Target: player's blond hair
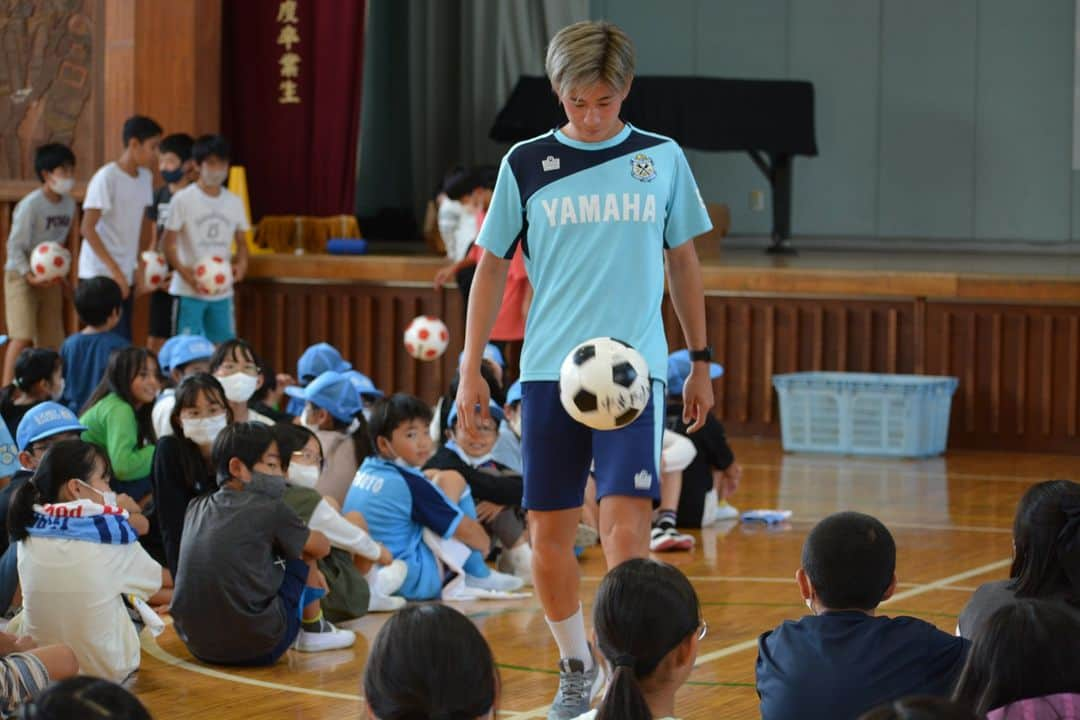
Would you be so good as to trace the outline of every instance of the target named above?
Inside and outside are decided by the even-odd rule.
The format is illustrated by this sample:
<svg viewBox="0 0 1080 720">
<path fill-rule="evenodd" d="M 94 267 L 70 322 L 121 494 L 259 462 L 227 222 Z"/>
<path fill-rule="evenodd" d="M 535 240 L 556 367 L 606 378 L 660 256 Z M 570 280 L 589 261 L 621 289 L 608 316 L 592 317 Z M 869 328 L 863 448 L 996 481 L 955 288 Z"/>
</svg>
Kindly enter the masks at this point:
<svg viewBox="0 0 1080 720">
<path fill-rule="evenodd" d="M 614 24 L 602 21 L 582 21 L 563 28 L 553 37 L 548 47 L 545 66 L 547 74 L 556 93 L 561 97 L 573 90 L 602 82 L 621 93 L 628 87 L 634 74 L 635 56 L 633 45 L 627 34 Z"/>
</svg>

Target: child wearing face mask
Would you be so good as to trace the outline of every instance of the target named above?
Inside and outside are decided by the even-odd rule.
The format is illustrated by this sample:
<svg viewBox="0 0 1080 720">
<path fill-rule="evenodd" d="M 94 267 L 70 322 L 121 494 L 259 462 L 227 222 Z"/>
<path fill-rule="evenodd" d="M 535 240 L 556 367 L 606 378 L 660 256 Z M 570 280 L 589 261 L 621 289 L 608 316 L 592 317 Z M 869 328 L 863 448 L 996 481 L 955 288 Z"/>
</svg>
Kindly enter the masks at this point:
<svg viewBox="0 0 1080 720">
<path fill-rule="evenodd" d="M 175 405 L 175 390 L 185 377 L 199 373 L 209 373 L 210 361 L 215 351 L 214 345 L 206 338 L 196 335 L 182 335 L 172 337 L 165 342 L 158 357 L 166 386 L 156 399 L 152 412 L 152 422 L 155 434 L 160 439 L 172 434 L 173 430 L 170 419 Z"/>
<path fill-rule="evenodd" d="M 323 463 L 322 447 L 316 435 L 304 427 L 291 423 L 279 423 L 273 427 L 286 475 L 285 503 L 312 529 L 323 533 L 331 543 L 331 553 L 318 562 L 330 589 L 322 605 L 326 617 L 333 622 L 359 617 L 367 612 L 383 612 L 396 610 L 405 605 L 404 598 L 392 596 L 406 579 L 407 567 L 402 560 L 394 560 L 388 549 L 378 543 L 368 534 L 366 521 L 360 513 L 354 511 L 343 515 L 339 504 L 331 498 L 323 497 L 315 488 Z"/>
<path fill-rule="evenodd" d="M 145 602 L 162 587 L 163 570 L 138 543 L 127 511 L 113 505 L 108 480 L 108 462 L 99 448 L 80 440 L 63 440 L 50 447 L 30 481 L 19 488 L 12 502 L 9 514 L 9 530 L 18 547 L 18 568 L 23 597 L 23 611 L 8 625 L 8 632 L 30 635 L 37 644 L 64 643 L 74 651 L 83 673 L 121 682 L 139 668 L 140 648 L 138 633 L 123 602 L 126 595 Z"/>
<path fill-rule="evenodd" d="M 342 504 L 361 463 L 373 452 L 360 396 L 346 374 L 326 370 L 303 388 L 294 386 L 285 389 L 287 395 L 305 402 L 299 423 L 317 435 L 324 449 L 326 460 L 316 490 Z"/>
<path fill-rule="evenodd" d="M 213 443 L 224 428 L 234 421 L 231 408 L 217 379 L 207 373 L 197 373 L 184 379 L 176 390 L 175 401 L 169 420 L 173 432 L 159 440 L 154 454 L 151 481 L 157 516 L 167 567 L 174 577 L 177 571 L 186 509 L 192 499 L 218 489 L 211 460 Z"/>
<path fill-rule="evenodd" d="M 490 552 L 490 540 L 485 529 L 458 504 L 469 488 L 462 477 L 452 471 L 445 473 L 440 486 L 428 480 L 420 469 L 433 452 L 429 432 L 432 415 L 430 408 L 416 397 L 396 393 L 373 406 L 370 431 L 378 453 L 365 459 L 343 504 L 343 513 L 357 511 L 366 519 L 371 535 L 389 548 L 395 558 L 403 560 L 408 567 L 408 575 L 398 593 L 410 600 L 430 600 L 440 597 L 448 574 L 424 538 L 425 529 L 441 540 L 456 539 L 472 550 L 464 566 L 466 586 L 486 590 L 514 591 L 524 585 L 520 579 L 490 570 L 482 560 Z"/>
<path fill-rule="evenodd" d="M 204 135 L 196 140 L 192 149 L 192 157 L 199 170 L 199 178 L 196 183 L 179 191 L 172 198 L 163 240 L 165 256 L 174 270 L 169 292 L 178 298 L 175 333 L 204 335 L 216 344 L 235 337 L 235 325 L 232 286 L 217 295 L 209 296 L 199 291 L 195 268 L 202 260 L 212 257 L 232 260 L 233 284 L 241 282 L 246 274 L 248 255 L 245 234 L 250 228 L 242 200 L 223 186 L 229 175 L 230 146 L 221 135 Z M 235 242 L 236 255 L 231 254 Z"/>
<path fill-rule="evenodd" d="M 192 158 L 193 139 L 189 134 L 177 133 L 166 136 L 160 143 L 158 168 L 165 183 L 154 192 L 153 202 L 146 210 L 147 218 L 153 222 L 153 241 L 151 246 L 155 251 L 164 253 L 163 237 L 165 224 L 169 216 L 171 199 L 178 192 L 198 179 L 198 171 Z M 175 304 L 176 300 L 166 289 L 157 289 L 150 296 L 148 348 L 159 354 L 166 340 L 174 335 Z"/>
<path fill-rule="evenodd" d="M 152 426 L 152 414 L 153 404 L 160 388 L 158 363 L 154 354 L 144 348 L 131 347 L 113 352 L 105 376 L 89 400 L 80 420 L 87 429 L 82 438 L 100 447 L 105 451 L 113 469 L 118 489 L 130 495 L 145 506 L 150 502 L 151 485 L 150 479 L 156 439 Z"/>
<path fill-rule="evenodd" d="M 211 358 L 208 371 L 215 376 L 221 384 L 231 407 L 235 422 L 257 422 L 267 425 L 274 425 L 273 420 L 249 408 L 249 402 L 262 383 L 262 378 L 259 358 L 250 344 L 240 339 L 231 339 L 220 344 Z"/>
<path fill-rule="evenodd" d="M 12 436 L 16 436 L 19 423 L 25 414 L 37 404 L 49 400 L 59 400 L 64 391 L 63 363 L 59 355 L 55 350 L 36 348 L 27 348 L 20 354 L 15 366 L 15 374 L 13 382 L 0 391 L 0 412 Z"/>
<path fill-rule="evenodd" d="M 4 294 L 7 332 L 10 338 L 6 353 L 3 378 L 6 384 L 14 377 L 15 362 L 24 349 L 31 346 L 58 349 L 64 338 L 62 311 L 64 279 L 40 280 L 31 270 L 30 257 L 36 247 L 43 242 L 54 242 L 66 248 L 76 222 L 77 208 L 70 194 L 74 184 L 75 155 L 65 144 L 50 143 L 40 146 L 35 152 L 35 172 L 42 185 L 26 196 L 15 206 L 7 246 L 7 260 L 5 265 Z"/>
<path fill-rule="evenodd" d="M 353 646 L 355 634 L 335 627 L 324 619 L 320 599 L 329 588 L 316 562 L 330 554 L 330 543 L 322 533 L 311 530 L 284 501 L 286 485 L 280 452 L 270 427 L 250 422 L 227 426 L 216 439 L 211 455 L 219 490 L 192 500 L 186 513 L 180 552 L 176 591 L 171 609 L 179 636 L 195 656 L 206 662 L 230 665 L 273 665 L 290 647 L 308 653 Z"/>
<path fill-rule="evenodd" d="M 525 513 L 522 507 L 523 481 L 522 476 L 494 459 L 493 452 L 498 436 L 498 427 L 504 420 L 502 408 L 492 402 L 490 406 L 491 420 L 477 420 L 479 430 L 474 434 L 467 433 L 458 421 L 456 405 L 452 406 L 448 418 L 447 442 L 423 465 L 424 473 L 441 485 L 447 471 L 458 474 L 468 483 L 468 491 L 459 499 L 459 504 L 467 514 L 475 515 L 488 532 L 500 542 L 503 550 L 499 557 L 498 570 L 517 576 L 527 583 L 531 583 L 531 549 L 528 543 Z"/>
</svg>

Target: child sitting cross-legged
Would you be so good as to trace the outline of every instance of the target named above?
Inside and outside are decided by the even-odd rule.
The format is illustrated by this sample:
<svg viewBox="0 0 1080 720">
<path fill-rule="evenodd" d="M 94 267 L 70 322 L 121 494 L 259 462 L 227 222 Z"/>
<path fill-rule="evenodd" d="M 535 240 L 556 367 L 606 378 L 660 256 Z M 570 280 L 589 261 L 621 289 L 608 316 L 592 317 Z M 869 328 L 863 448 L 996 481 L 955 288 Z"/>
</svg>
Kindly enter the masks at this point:
<svg viewBox="0 0 1080 720">
<path fill-rule="evenodd" d="M 477 517 L 489 533 L 499 541 L 503 549 L 499 559 L 499 570 L 514 575 L 531 584 L 531 550 L 528 541 L 525 513 L 522 508 L 523 482 L 521 474 L 493 459 L 493 449 L 499 437 L 499 425 L 503 419 L 503 409 L 493 402 L 490 406 L 490 419 L 484 420 L 477 418 L 477 431 L 473 434 L 467 433 L 458 421 L 456 405 L 452 406 L 448 416 L 447 441 L 424 466 L 424 473 L 441 485 L 448 481 L 444 473 L 450 471 L 459 474 L 467 483 L 469 492 L 461 497 L 458 504 L 468 513 L 467 507 L 474 507 Z"/>
<path fill-rule="evenodd" d="M 759 638 L 756 672 L 761 714 L 764 720 L 791 718 L 833 720 L 851 720 L 882 703 L 911 695 L 947 696 L 963 665 L 970 642 L 951 635 L 920 619 L 877 615 L 877 606 L 891 597 L 896 589 L 896 545 L 889 531 L 878 519 L 857 512 L 841 512 L 825 518 L 812 529 L 802 550 L 802 565 L 795 574 L 800 592 L 812 614 L 797 621 L 790 620 Z"/>
<path fill-rule="evenodd" d="M 194 655 L 203 661 L 228 665 L 273 665 L 291 646 L 306 653 L 353 646 L 355 634 L 336 628 L 323 618 L 319 597 L 329 588 L 315 562 L 329 554 L 331 545 L 321 533 L 310 530 L 283 499 L 286 486 L 280 453 L 270 426 L 249 422 L 227 426 L 218 436 L 211 453 L 220 489 L 192 500 L 186 514 L 178 561 L 177 586 L 171 609 L 179 636 Z"/>
<path fill-rule="evenodd" d="M 329 591 L 322 604 L 326 618 L 335 622 L 359 617 L 368 612 L 383 612 L 397 610 L 406 604 L 404 598 L 393 595 L 406 579 L 407 567 L 403 561 L 395 560 L 388 549 L 370 537 L 364 517 L 356 511 L 343 514 L 337 501 L 315 490 L 324 461 L 322 446 L 317 436 L 305 427 L 290 423 L 278 423 L 272 428 L 279 447 L 287 483 L 284 500 L 312 529 L 322 532 L 333 547 L 329 555 L 319 561 L 319 567 L 328 581 Z"/>
<path fill-rule="evenodd" d="M 463 564 L 466 585 L 474 588 L 512 591 L 521 588 L 522 580 L 490 570 L 482 561 L 490 549 L 490 540 L 483 528 L 459 503 L 469 489 L 461 475 L 452 471 L 444 473 L 442 486 L 437 486 L 426 478 L 420 469 L 433 453 L 428 428 L 433 416 L 429 407 L 417 398 L 401 393 L 377 402 L 373 409 L 369 428 L 378 454 L 366 459 L 357 474 L 343 506 L 343 512 L 358 511 L 363 515 L 374 538 L 388 547 L 395 558 L 405 561 L 409 572 L 398 593 L 410 600 L 428 600 L 440 597 L 447 575 L 433 549 L 425 542 L 424 531 L 429 530 L 436 543 L 456 539 L 472 550 Z"/>
</svg>

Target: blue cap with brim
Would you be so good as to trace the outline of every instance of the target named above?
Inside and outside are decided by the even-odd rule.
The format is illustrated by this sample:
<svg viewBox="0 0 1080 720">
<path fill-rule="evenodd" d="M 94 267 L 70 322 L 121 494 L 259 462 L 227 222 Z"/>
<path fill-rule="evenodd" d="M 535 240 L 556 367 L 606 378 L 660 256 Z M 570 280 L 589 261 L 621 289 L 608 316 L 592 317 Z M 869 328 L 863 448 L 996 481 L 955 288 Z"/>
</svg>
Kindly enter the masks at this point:
<svg viewBox="0 0 1080 720">
<path fill-rule="evenodd" d="M 214 344 L 202 335 L 178 335 L 166 341 L 159 355 L 159 364 L 163 371 L 169 372 L 195 361 L 208 360 L 213 356 L 215 349 Z"/>
<path fill-rule="evenodd" d="M 506 364 L 504 357 L 498 347 L 493 344 L 487 343 L 484 348 L 482 358 L 492 361 L 505 370 Z M 459 355 L 459 367 L 464 359 L 464 350 Z"/>
<path fill-rule="evenodd" d="M 691 371 L 693 363 L 690 358 L 688 350 L 683 349 L 670 354 L 668 360 L 667 377 L 668 387 L 667 392 L 671 395 L 678 395 L 682 393 L 685 382 Z M 724 372 L 723 367 L 716 363 L 709 363 L 710 379 L 716 379 L 722 376 Z"/>
<path fill-rule="evenodd" d="M 504 418 L 504 414 L 503 409 L 498 406 L 493 400 L 489 405 L 489 411 L 492 418 L 496 423 L 501 423 Z M 447 419 L 447 426 L 452 426 L 456 420 L 458 415 L 457 407 L 456 403 L 451 406 Z M 476 411 L 479 412 L 479 405 L 476 405 Z"/>
<path fill-rule="evenodd" d="M 16 437 L 16 442 L 20 451 L 26 450 L 32 443 L 67 432 L 84 432 L 88 429 L 81 424 L 75 414 L 68 408 L 55 402 L 45 401 L 31 408 L 22 418 L 17 428 Z"/>
<path fill-rule="evenodd" d="M 363 397 L 379 398 L 384 397 L 384 393 L 376 387 L 371 379 L 362 373 L 354 370 L 350 370 L 344 374 L 350 381 L 359 395 Z"/>
<path fill-rule="evenodd" d="M 351 423 L 362 409 L 360 398 L 352 383 L 346 375 L 332 371 L 325 371 L 305 387 L 290 386 L 285 389 L 285 393 L 291 397 L 297 398 L 326 410 L 340 422 Z"/>
<path fill-rule="evenodd" d="M 327 371 L 342 373 L 352 369 L 352 365 L 344 360 L 340 352 L 330 344 L 323 342 L 311 346 L 306 349 L 299 359 L 297 365 L 298 380 L 305 383 Z"/>
<path fill-rule="evenodd" d="M 522 401 L 522 390 L 520 381 L 516 381 L 508 388 L 506 395 L 506 404 L 510 405 Z"/>
</svg>

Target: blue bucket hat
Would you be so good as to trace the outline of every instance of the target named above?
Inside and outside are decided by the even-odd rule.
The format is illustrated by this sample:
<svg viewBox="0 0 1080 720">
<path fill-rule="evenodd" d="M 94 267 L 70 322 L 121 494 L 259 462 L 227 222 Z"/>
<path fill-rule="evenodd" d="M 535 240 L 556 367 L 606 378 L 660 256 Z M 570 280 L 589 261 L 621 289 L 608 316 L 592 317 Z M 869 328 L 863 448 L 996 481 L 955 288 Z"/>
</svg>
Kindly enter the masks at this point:
<svg viewBox="0 0 1080 720">
<path fill-rule="evenodd" d="M 506 395 L 506 404 L 511 405 L 522 400 L 522 390 L 520 381 L 516 381 L 508 388 Z"/>
<path fill-rule="evenodd" d="M 501 423 L 504 418 L 504 413 L 502 408 L 497 405 L 494 401 L 490 401 L 489 407 L 489 411 L 492 418 L 496 423 Z M 448 427 L 453 425 L 458 415 L 456 402 L 451 407 L 447 419 L 447 425 Z M 476 408 L 480 408 L 478 404 Z"/>
<path fill-rule="evenodd" d="M 177 335 L 166 341 L 159 354 L 158 361 L 163 372 L 169 372 L 173 369 L 198 360 L 209 360 L 215 352 L 215 345 L 202 335 Z"/>
<path fill-rule="evenodd" d="M 487 343 L 484 348 L 482 358 L 493 362 L 505 370 L 506 364 L 504 357 L 498 347 L 493 344 Z M 464 358 L 464 350 L 459 355 L 459 360 L 458 365 L 460 366 Z"/>
<path fill-rule="evenodd" d="M 384 393 L 376 387 L 371 379 L 362 373 L 354 370 L 350 370 L 344 374 L 350 381 L 358 394 L 362 397 L 379 398 L 384 397 Z"/>
<path fill-rule="evenodd" d="M 23 417 L 17 427 L 16 436 L 16 442 L 20 451 L 24 451 L 33 443 L 65 432 L 84 432 L 88 429 L 81 424 L 76 416 L 70 409 L 56 402 L 46 401 L 31 408 Z"/>
<path fill-rule="evenodd" d="M 286 388 L 285 393 L 291 397 L 301 399 L 327 411 L 338 420 L 345 423 L 351 423 L 362 409 L 360 397 L 353 384 L 345 374 L 326 370 L 304 388 L 292 386 Z"/>
<path fill-rule="evenodd" d="M 668 387 L 667 391 L 669 395 L 677 395 L 681 394 L 686 380 L 690 373 L 693 364 L 690 359 L 688 350 L 684 349 L 670 354 L 668 359 L 667 376 Z M 723 367 L 716 363 L 710 363 L 710 379 L 716 379 L 722 376 L 724 372 Z"/>
<path fill-rule="evenodd" d="M 328 371 L 332 371 L 336 373 L 343 373 L 351 369 L 352 365 L 344 360 L 340 352 L 330 344 L 322 342 L 307 348 L 300 357 L 297 364 L 297 379 L 302 383 L 308 382 Z"/>
</svg>

